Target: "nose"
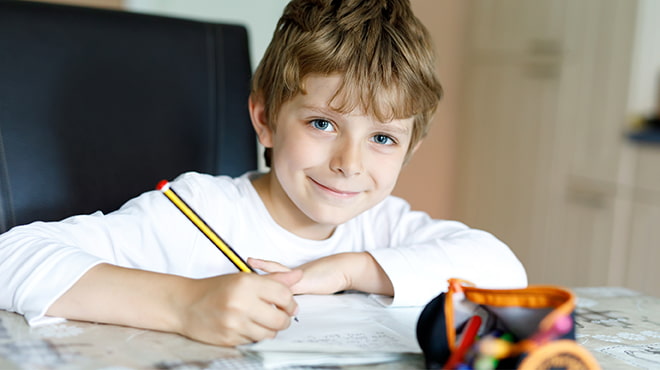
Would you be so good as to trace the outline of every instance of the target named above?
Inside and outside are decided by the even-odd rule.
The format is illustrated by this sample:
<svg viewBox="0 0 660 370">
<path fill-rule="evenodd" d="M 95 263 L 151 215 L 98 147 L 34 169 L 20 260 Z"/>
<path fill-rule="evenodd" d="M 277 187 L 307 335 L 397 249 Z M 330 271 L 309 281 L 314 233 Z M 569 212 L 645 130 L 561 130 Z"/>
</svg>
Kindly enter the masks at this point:
<svg viewBox="0 0 660 370">
<path fill-rule="evenodd" d="M 363 172 L 363 149 L 358 141 L 346 138 L 335 145 L 330 162 L 330 167 L 332 171 L 347 177 L 358 175 Z"/>
</svg>

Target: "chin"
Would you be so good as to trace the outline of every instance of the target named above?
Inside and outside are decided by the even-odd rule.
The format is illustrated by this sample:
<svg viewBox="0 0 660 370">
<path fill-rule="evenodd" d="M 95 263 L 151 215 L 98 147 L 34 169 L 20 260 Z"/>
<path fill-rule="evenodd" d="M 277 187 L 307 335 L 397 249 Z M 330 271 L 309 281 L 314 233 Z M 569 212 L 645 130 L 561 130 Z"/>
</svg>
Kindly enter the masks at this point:
<svg viewBox="0 0 660 370">
<path fill-rule="evenodd" d="M 321 209 L 314 212 L 307 213 L 308 217 L 318 224 L 321 224 L 335 227 L 345 223 L 356 217 L 365 210 L 355 211 L 350 211 L 344 210 L 338 211 L 334 209 Z"/>
</svg>

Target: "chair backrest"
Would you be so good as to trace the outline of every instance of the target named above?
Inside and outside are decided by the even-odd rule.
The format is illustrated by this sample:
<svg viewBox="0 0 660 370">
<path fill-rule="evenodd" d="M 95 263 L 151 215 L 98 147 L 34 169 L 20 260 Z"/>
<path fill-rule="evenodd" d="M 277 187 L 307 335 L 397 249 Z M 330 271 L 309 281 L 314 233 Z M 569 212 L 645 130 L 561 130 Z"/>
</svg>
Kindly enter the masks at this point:
<svg viewBox="0 0 660 370">
<path fill-rule="evenodd" d="M 247 106 L 251 73 L 246 29 L 242 26 L 210 23 L 135 13 L 20 1 L 0 1 L 0 231 L 35 220 L 59 220 L 70 215 L 115 210 L 127 200 L 153 188 L 160 179 L 170 179 L 186 171 L 235 175 L 257 168 L 256 137 L 250 124 Z"/>
</svg>

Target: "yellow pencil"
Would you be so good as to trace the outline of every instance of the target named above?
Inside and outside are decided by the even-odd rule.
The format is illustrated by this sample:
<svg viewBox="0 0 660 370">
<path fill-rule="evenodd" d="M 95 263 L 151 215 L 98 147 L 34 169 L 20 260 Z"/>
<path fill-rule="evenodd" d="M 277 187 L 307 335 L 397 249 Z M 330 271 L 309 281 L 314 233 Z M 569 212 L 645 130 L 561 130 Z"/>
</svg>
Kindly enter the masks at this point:
<svg viewBox="0 0 660 370">
<path fill-rule="evenodd" d="M 188 219 L 215 245 L 240 271 L 252 273 L 255 272 L 220 236 L 194 211 L 190 208 L 186 202 L 182 200 L 179 196 L 170 186 L 169 182 L 167 180 L 163 180 L 158 183 L 156 189 L 162 192 Z"/>
<path fill-rule="evenodd" d="M 213 244 L 242 272 L 254 273 L 256 271 L 249 266 L 219 235 L 193 210 L 188 205 L 170 186 L 169 182 L 166 180 L 162 180 L 157 185 L 156 189 L 160 191 L 187 217 Z M 294 315 L 293 319 L 298 322 L 298 318 Z"/>
</svg>

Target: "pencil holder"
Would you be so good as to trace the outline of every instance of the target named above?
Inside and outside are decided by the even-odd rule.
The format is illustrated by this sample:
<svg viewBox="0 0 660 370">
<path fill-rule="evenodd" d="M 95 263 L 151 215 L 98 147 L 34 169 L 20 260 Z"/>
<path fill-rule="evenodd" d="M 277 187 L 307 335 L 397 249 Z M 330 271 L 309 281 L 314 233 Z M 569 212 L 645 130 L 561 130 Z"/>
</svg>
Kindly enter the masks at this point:
<svg viewBox="0 0 660 370">
<path fill-rule="evenodd" d="M 555 286 L 532 286 L 521 289 L 484 289 L 475 287 L 463 280 L 450 278 L 448 291 L 431 300 L 422 311 L 417 324 L 417 338 L 424 355 L 427 367 L 433 369 L 567 369 L 600 369 L 598 363 L 588 351 L 575 342 L 575 326 L 574 322 L 575 296 L 570 290 Z"/>
</svg>

